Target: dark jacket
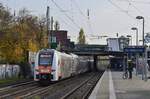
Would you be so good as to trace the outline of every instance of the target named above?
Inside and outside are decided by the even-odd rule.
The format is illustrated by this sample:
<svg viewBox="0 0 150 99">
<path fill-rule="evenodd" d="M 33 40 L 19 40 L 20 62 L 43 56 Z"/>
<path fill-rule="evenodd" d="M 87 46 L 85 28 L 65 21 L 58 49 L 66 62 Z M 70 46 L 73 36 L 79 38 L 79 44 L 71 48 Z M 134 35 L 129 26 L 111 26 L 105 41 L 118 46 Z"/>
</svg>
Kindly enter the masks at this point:
<svg viewBox="0 0 150 99">
<path fill-rule="evenodd" d="M 132 62 L 129 62 L 128 65 L 128 71 L 133 71 L 133 66 Z"/>
</svg>

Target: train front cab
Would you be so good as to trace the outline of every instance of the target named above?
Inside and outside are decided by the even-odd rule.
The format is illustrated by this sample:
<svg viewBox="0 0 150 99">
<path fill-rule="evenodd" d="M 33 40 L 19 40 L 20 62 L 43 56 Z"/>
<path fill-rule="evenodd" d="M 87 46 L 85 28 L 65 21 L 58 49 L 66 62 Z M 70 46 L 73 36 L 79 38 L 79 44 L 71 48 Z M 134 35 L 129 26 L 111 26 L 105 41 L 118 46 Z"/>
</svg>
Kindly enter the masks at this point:
<svg viewBox="0 0 150 99">
<path fill-rule="evenodd" d="M 53 79 L 53 76 L 51 75 L 52 67 L 53 57 L 53 53 L 49 52 L 43 52 L 39 53 L 39 55 L 37 57 L 38 62 L 37 60 L 37 66 L 35 68 L 35 80 L 39 82 L 41 84 L 46 84 L 50 83 L 51 79 Z"/>
</svg>

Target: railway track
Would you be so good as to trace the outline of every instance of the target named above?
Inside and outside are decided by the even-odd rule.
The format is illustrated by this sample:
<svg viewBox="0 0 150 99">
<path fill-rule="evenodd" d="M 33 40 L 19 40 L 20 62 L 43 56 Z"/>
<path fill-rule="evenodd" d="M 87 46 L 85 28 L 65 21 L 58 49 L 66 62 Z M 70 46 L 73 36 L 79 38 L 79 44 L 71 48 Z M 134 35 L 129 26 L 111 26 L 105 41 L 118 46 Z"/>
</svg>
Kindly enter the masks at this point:
<svg viewBox="0 0 150 99">
<path fill-rule="evenodd" d="M 93 73 L 87 73 L 83 74 L 67 79 L 54 83 L 53 83 L 48 86 L 43 87 L 38 85 L 37 83 L 33 82 L 34 83 L 29 83 L 21 85 L 16 85 L 9 87 L 11 86 L 5 87 L 7 88 L 0 89 L 0 99 L 32 99 L 36 98 L 41 99 L 75 99 L 83 99 L 87 97 L 94 86 L 99 79 L 101 77 L 102 73 L 95 73 L 91 72 Z M 79 97 L 74 97 L 77 96 Z"/>
<path fill-rule="evenodd" d="M 28 81 L 24 82 L 21 82 L 16 84 L 12 84 L 4 87 L 0 87 L 0 92 L 4 90 L 16 87 L 29 84 L 35 83 L 35 81 Z"/>
<path fill-rule="evenodd" d="M 75 79 L 71 79 L 73 80 L 63 82 L 59 85 L 54 86 L 49 89 L 46 90 L 48 91 L 43 92 L 31 97 L 29 98 L 31 98 L 35 97 L 33 98 L 49 99 L 83 99 L 87 98 L 87 97 L 90 93 L 96 84 L 97 82 L 100 78 L 102 74 L 103 73 L 87 73 L 89 74 L 79 76 L 74 78 Z"/>
<path fill-rule="evenodd" d="M 101 74 L 97 73 L 91 77 L 83 82 L 79 85 L 70 91 L 65 95 L 62 97 L 60 98 L 63 99 L 87 99 L 94 87 L 100 78 L 101 76 Z"/>
<path fill-rule="evenodd" d="M 22 90 L 26 90 L 33 87 L 38 86 L 36 85 L 38 84 L 33 81 L 28 81 L 30 82 L 25 82 L 12 85 L 6 87 L 0 88 L 0 99 L 5 98 L 6 99 L 11 96 L 16 94 L 22 92 Z"/>
<path fill-rule="evenodd" d="M 47 97 L 43 97 L 46 99 L 86 99 L 94 87 L 96 83 L 99 79 L 101 77 L 102 73 L 91 73 L 88 75 L 86 75 L 86 77 L 76 79 L 74 82 L 73 80 L 71 85 L 67 84 L 67 87 L 65 87 L 61 89 L 58 89 L 61 91 L 56 91 L 55 94 L 50 95 Z"/>
<path fill-rule="evenodd" d="M 0 99 L 17 99 L 26 98 L 24 99 L 28 98 L 31 98 L 37 95 L 39 95 L 43 93 L 43 94 L 45 93 L 50 89 L 56 86 L 59 86 L 63 84 L 64 83 L 71 81 L 71 80 L 75 78 L 73 76 L 72 78 L 66 79 L 59 82 L 53 83 L 48 86 L 45 87 L 41 86 L 35 82 L 29 83 L 29 82 L 21 84 L 14 85 L 6 87 L 0 89 Z"/>
<path fill-rule="evenodd" d="M 89 74 L 84 74 L 77 76 L 75 76 L 75 77 L 64 80 L 61 81 L 53 84 L 47 87 L 34 91 L 22 96 L 19 97 L 22 98 L 26 99 L 35 98 L 39 97 L 37 98 L 52 99 L 58 99 L 58 98 L 63 96 L 63 94 L 58 94 L 62 92 L 62 93 L 66 91 L 64 90 L 72 89 L 75 85 L 76 84 L 72 82 L 76 82 L 76 81 L 80 83 L 86 78 L 88 78 L 88 76 L 92 73 L 87 73 Z"/>
<path fill-rule="evenodd" d="M 1 84 L 0 87 L 0 89 L 6 87 L 10 86 L 14 86 L 17 85 L 15 86 L 22 84 L 30 83 L 31 82 L 35 82 L 31 79 L 25 79 L 18 81 L 5 84 Z"/>
</svg>

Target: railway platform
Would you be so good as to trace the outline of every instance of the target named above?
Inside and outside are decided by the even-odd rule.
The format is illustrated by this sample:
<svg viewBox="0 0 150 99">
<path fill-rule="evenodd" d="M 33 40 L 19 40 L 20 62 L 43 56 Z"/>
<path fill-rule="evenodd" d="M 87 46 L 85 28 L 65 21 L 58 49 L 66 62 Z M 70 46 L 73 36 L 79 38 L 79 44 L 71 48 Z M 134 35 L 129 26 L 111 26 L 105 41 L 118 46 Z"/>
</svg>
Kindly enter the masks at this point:
<svg viewBox="0 0 150 99">
<path fill-rule="evenodd" d="M 150 79 L 149 79 L 146 81 L 142 80 L 141 76 L 136 76 L 134 72 L 133 74 L 133 78 L 131 79 L 123 79 L 122 76 L 123 73 L 122 72 L 114 71 L 105 71 L 105 72 L 97 84 L 90 96 L 89 99 L 150 99 Z"/>
</svg>

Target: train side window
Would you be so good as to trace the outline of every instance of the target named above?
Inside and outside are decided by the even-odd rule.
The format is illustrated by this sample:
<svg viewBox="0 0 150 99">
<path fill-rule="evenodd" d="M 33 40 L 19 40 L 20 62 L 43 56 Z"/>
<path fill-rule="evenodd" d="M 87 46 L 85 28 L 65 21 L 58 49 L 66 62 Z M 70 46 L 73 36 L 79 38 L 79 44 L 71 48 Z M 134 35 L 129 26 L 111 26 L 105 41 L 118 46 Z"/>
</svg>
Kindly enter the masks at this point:
<svg viewBox="0 0 150 99">
<path fill-rule="evenodd" d="M 150 60 L 147 61 L 147 62 L 150 67 Z"/>
<path fill-rule="evenodd" d="M 147 53 L 147 58 L 150 58 L 150 51 L 148 52 Z"/>
</svg>

